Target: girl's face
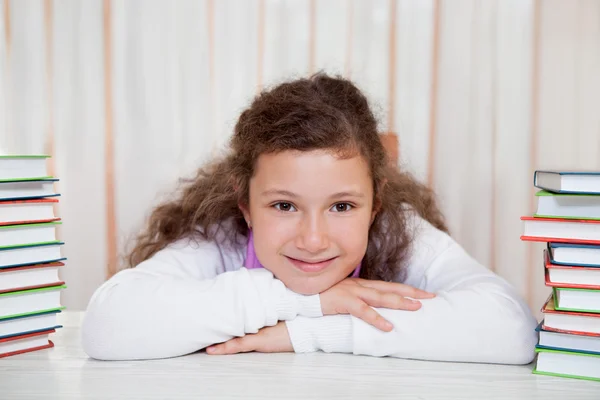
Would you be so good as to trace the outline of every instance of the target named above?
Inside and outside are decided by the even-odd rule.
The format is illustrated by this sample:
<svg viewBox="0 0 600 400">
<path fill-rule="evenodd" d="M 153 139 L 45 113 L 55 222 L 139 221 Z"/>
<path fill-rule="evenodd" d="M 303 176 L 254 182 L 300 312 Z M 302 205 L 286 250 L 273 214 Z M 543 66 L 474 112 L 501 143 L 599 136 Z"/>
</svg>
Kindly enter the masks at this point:
<svg viewBox="0 0 600 400">
<path fill-rule="evenodd" d="M 263 154 L 258 158 L 249 189 L 249 207 L 239 205 L 253 230 L 255 250 L 258 260 L 291 290 L 303 294 L 314 294 L 321 293 L 350 275 L 362 260 L 367 248 L 369 227 L 375 215 L 373 208 L 373 187 L 368 166 L 361 156 L 345 159 L 341 159 L 326 151 L 295 152 L 287 151 L 275 154 Z"/>
</svg>

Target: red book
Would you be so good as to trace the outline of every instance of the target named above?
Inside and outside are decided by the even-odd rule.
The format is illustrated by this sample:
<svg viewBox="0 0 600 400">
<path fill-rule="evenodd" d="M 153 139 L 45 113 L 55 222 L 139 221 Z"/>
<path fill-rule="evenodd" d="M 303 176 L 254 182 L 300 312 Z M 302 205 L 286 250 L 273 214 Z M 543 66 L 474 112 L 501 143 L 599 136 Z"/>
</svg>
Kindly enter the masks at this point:
<svg viewBox="0 0 600 400">
<path fill-rule="evenodd" d="M 7 225 L 11 225 L 36 223 L 57 221 L 61 219 L 55 215 L 54 206 L 59 203 L 57 199 L 41 198 L 40 199 L 22 200 L 0 201 L 0 226 Z"/>
<path fill-rule="evenodd" d="M 584 220 L 551 218 L 543 218 L 524 216 L 520 218 L 523 222 L 523 233 L 521 240 L 528 241 L 593 244 L 600 244 L 600 220 Z"/>
<path fill-rule="evenodd" d="M 0 293 L 4 293 L 32 289 L 63 285 L 65 283 L 59 279 L 59 268 L 65 265 L 61 262 L 54 262 L 50 263 L 12 268 L 8 268 L 0 269 Z"/>
<path fill-rule="evenodd" d="M 596 267 L 590 267 L 572 266 L 552 264 L 547 250 L 544 250 L 545 276 L 545 285 L 551 287 L 574 288 L 600 290 L 600 268 Z"/>
<path fill-rule="evenodd" d="M 45 331 L 37 332 L 23 335 L 0 339 L 0 358 L 21 354 L 54 347 L 53 342 L 48 339 L 48 335 L 55 332 L 55 329 Z"/>
</svg>

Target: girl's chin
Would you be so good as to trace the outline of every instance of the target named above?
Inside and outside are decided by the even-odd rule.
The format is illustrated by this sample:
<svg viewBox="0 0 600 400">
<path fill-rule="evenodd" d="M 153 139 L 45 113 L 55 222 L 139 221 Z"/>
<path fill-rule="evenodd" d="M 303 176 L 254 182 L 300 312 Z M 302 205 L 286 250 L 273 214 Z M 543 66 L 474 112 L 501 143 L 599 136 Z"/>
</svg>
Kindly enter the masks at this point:
<svg viewBox="0 0 600 400">
<path fill-rule="evenodd" d="M 298 294 L 305 295 L 312 295 L 319 294 L 327 290 L 339 282 L 339 281 L 328 279 L 322 275 L 320 276 L 314 276 L 310 277 L 306 276 L 301 278 L 297 278 L 293 279 L 288 282 L 282 281 L 287 288 Z"/>
</svg>

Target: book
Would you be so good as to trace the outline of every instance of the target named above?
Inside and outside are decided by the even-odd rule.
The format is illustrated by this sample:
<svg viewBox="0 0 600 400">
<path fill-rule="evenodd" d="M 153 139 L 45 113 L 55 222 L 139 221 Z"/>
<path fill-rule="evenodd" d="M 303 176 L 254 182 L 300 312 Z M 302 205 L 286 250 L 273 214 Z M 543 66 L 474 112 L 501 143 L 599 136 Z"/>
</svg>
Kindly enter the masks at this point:
<svg viewBox="0 0 600 400">
<path fill-rule="evenodd" d="M 545 282 L 546 286 L 553 287 L 566 287 L 590 289 L 600 289 L 600 268 L 596 267 L 584 267 L 576 266 L 556 265 L 551 263 L 548 250 L 544 250 Z"/>
<path fill-rule="evenodd" d="M 50 222 L 59 220 L 60 218 L 56 217 L 54 210 L 54 206 L 58 203 L 58 199 L 49 198 L 47 199 L 44 198 L 40 199 L 4 201 L 0 202 L 0 225 L 7 225 L 33 223 Z"/>
<path fill-rule="evenodd" d="M 543 217 L 567 219 L 593 219 L 600 220 L 600 196 L 584 194 L 559 194 L 541 190 L 536 193 L 537 203 L 537 209 L 534 217 Z"/>
<path fill-rule="evenodd" d="M 48 197 L 55 197 L 61 195 L 54 190 L 54 183 L 58 181 L 58 179 L 52 178 L 46 179 L 29 180 L 9 181 L 0 181 L 0 201 L 15 200 L 21 200 Z"/>
<path fill-rule="evenodd" d="M 560 311 L 555 308 L 554 303 L 553 294 L 551 294 L 545 303 L 541 310 L 544 315 L 542 327 L 545 330 L 567 333 L 592 334 L 600 335 L 600 314 L 580 312 Z"/>
<path fill-rule="evenodd" d="M 65 265 L 61 262 L 34 265 L 21 267 L 0 269 L 0 293 L 19 291 L 30 289 L 54 286 L 59 286 L 65 283 L 59 279 L 59 268 Z"/>
<path fill-rule="evenodd" d="M 58 221 L 54 222 L 35 224 L 8 225 L 0 226 L 0 249 L 37 244 L 46 244 L 57 243 L 59 242 L 56 237 L 56 227 L 61 223 Z"/>
<path fill-rule="evenodd" d="M 596 289 L 586 289 L 567 287 L 553 287 L 554 299 L 555 304 L 554 305 L 556 310 L 572 311 L 577 312 L 600 313 L 600 290 Z"/>
<path fill-rule="evenodd" d="M 531 241 L 552 242 L 586 244 L 593 244 L 600 245 L 600 220 L 582 220 L 543 218 L 524 216 L 520 218 L 523 222 L 523 234 L 520 240 Z"/>
<path fill-rule="evenodd" d="M 0 155 L 0 180 L 4 181 L 11 180 L 40 179 L 49 178 L 47 171 L 47 163 L 48 155 Z"/>
<path fill-rule="evenodd" d="M 551 242 L 547 245 L 550 258 L 551 264 L 562 265 L 592 267 L 600 267 L 600 246 L 596 245 L 568 244 L 570 243 L 553 243 Z"/>
<path fill-rule="evenodd" d="M 27 245 L 16 247 L 7 247 L 0 250 L 0 269 L 9 268 L 61 261 L 67 260 L 61 254 L 61 246 L 65 243 L 61 242 L 57 242 L 55 243 L 45 244 Z"/>
<path fill-rule="evenodd" d="M 54 346 L 48 337 L 61 327 L 57 322 L 57 314 L 64 308 L 61 304 L 61 291 L 67 287 L 58 275 L 64 265 L 60 247 L 65 244 L 57 239 L 58 228 L 62 223 L 61 219 L 56 213 L 58 202 L 55 184 L 58 180 L 47 173 L 47 155 L 0 155 L 0 357 L 4 357 L 47 348 Z"/>
<path fill-rule="evenodd" d="M 540 323 L 536 329 L 539 335 L 539 340 L 537 348 L 542 348 L 555 350 L 559 350 L 594 353 L 600 355 L 600 335 L 584 334 L 580 334 L 557 332 L 545 330 L 542 327 L 542 323 Z"/>
<path fill-rule="evenodd" d="M 54 310 L 54 311 L 10 318 L 0 319 L 0 339 L 10 337 L 54 329 L 62 328 L 62 325 L 57 324 L 57 315 L 62 311 L 58 310 Z"/>
<path fill-rule="evenodd" d="M 563 377 L 581 379 L 596 380 L 600 381 L 600 355 L 596 354 L 581 352 L 575 352 L 536 348 L 537 360 L 533 373 L 537 374 Z"/>
<path fill-rule="evenodd" d="M 48 331 L 44 331 L 18 336 L 16 336 L 0 339 L 0 358 L 44 349 L 53 347 L 54 346 L 53 342 L 49 340 L 49 335 L 55 332 L 53 329 Z"/>
<path fill-rule="evenodd" d="M 599 194 L 600 194 L 600 172 L 594 171 L 559 171 L 537 170 L 534 173 L 534 186 L 547 191 L 559 193 Z"/>
<path fill-rule="evenodd" d="M 63 309 L 60 300 L 60 291 L 67 287 L 64 285 L 50 287 L 3 293 L 0 294 L 0 320 L 7 318 L 33 314 L 37 313 Z"/>
</svg>

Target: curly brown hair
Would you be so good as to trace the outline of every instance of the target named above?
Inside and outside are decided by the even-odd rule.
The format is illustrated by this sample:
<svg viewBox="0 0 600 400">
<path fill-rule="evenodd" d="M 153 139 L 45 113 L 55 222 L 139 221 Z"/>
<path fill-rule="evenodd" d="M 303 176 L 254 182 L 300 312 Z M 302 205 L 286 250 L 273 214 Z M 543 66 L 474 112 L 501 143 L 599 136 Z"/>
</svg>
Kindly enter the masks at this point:
<svg viewBox="0 0 600 400">
<path fill-rule="evenodd" d="M 220 227 L 225 220 L 233 220 L 232 229 L 227 233 L 232 239 L 238 235 L 247 236 L 248 228 L 238 204 L 248 204 L 249 184 L 257 159 L 261 154 L 281 152 L 286 150 L 307 151 L 322 149 L 333 151 L 338 157 L 350 157 L 359 154 L 368 162 L 374 186 L 374 206 L 379 210 L 370 228 L 368 243 L 360 274 L 362 278 L 390 281 L 403 272 L 412 236 L 407 227 L 408 211 L 410 207 L 440 230 L 448 231 L 431 190 L 407 173 L 390 164 L 377 130 L 377 122 L 366 98 L 352 82 L 343 78 L 318 73 L 310 77 L 283 83 L 259 94 L 240 116 L 225 156 L 199 169 L 194 178 L 183 180 L 179 193 L 172 199 L 160 205 L 151 213 L 145 230 L 137 236 L 136 243 L 128 258 L 129 266 L 134 266 L 147 259 L 171 243 L 187 237 L 203 240 L 215 240 L 216 230 L 210 227 Z"/>
</svg>

